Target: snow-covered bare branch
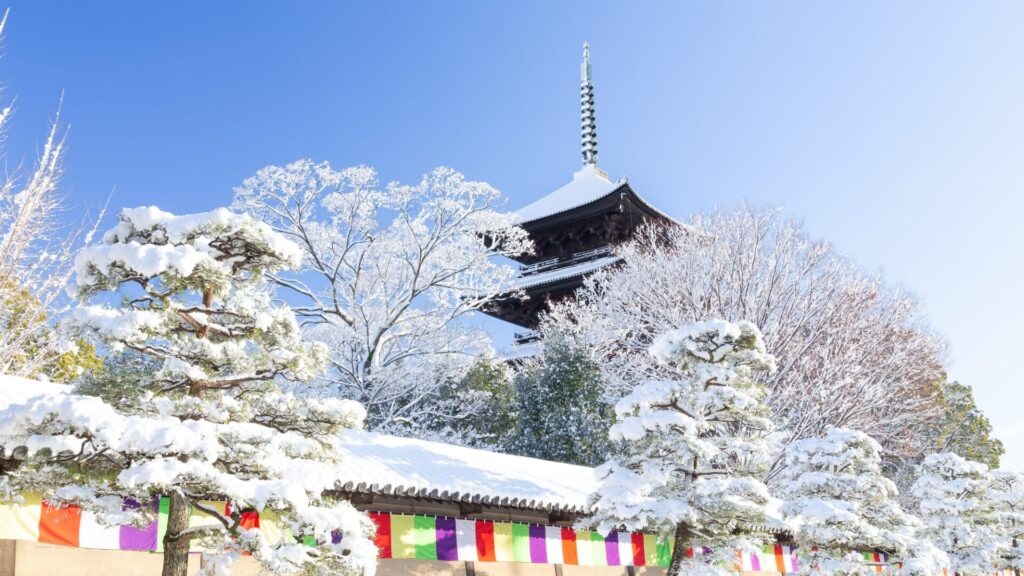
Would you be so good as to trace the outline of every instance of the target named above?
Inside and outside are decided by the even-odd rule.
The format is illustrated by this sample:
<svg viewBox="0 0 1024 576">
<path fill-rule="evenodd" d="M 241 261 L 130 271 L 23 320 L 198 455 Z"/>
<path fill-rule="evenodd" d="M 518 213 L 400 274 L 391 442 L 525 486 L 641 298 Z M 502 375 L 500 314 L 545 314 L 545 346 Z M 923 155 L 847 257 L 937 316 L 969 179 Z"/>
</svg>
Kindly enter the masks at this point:
<svg viewBox="0 0 1024 576">
<path fill-rule="evenodd" d="M 64 292 L 72 273 L 71 262 L 79 242 L 90 241 L 93 229 L 84 222 L 77 228 L 62 223 L 66 209 L 64 198 L 59 190 L 65 150 L 65 134 L 58 113 L 51 125 L 33 168 L 27 171 L 16 170 L 0 179 L 0 373 L 34 377 L 51 375 L 57 359 L 75 345 L 52 330 L 52 321 L 66 312 L 71 303 Z M 13 115 L 13 102 L 0 107 L 0 143 L 6 133 Z M 8 13 L 4 12 L 0 25 L 1 35 L 7 22 Z"/>
<path fill-rule="evenodd" d="M 918 306 L 911 296 L 861 271 L 823 242 L 811 241 L 798 223 L 782 220 L 776 212 L 743 207 L 730 212 L 699 215 L 686 227 L 641 230 L 635 240 L 617 249 L 626 262 L 619 268 L 597 272 L 577 291 L 577 299 L 556 305 L 546 322 L 547 331 L 575 334 L 602 366 L 610 386 L 608 397 L 613 402 L 648 380 L 664 377 L 664 369 L 646 353 L 655 336 L 683 324 L 713 318 L 748 319 L 763 330 L 767 350 L 777 358 L 778 370 L 766 378 L 780 448 L 790 441 L 822 434 L 830 425 L 860 429 L 880 441 L 890 459 L 915 463 L 930 446 L 921 446 L 924 430 L 940 411 L 934 396 L 942 373 L 943 341 L 922 326 Z M 783 468 L 783 454 L 779 449 L 768 476 L 770 482 Z"/>
<path fill-rule="evenodd" d="M 532 249 L 526 235 L 500 207 L 500 192 L 485 183 L 469 181 L 452 169 L 440 168 L 426 175 L 418 185 L 380 184 L 376 172 L 365 166 L 336 170 L 326 164 L 303 160 L 286 166 L 266 166 L 236 189 L 234 207 L 265 221 L 302 248 L 303 266 L 300 274 L 274 274 L 274 281 L 291 292 L 290 298 L 310 337 L 328 345 L 331 368 L 324 380 L 332 393 L 361 402 L 368 410 L 368 427 L 398 433 L 425 435 L 424 423 L 454 432 L 456 422 L 481 407 L 477 402 L 443 400 L 440 388 L 461 377 L 490 346 L 487 335 L 462 320 L 469 314 L 505 292 L 515 271 L 495 258 L 523 253 Z"/>
</svg>

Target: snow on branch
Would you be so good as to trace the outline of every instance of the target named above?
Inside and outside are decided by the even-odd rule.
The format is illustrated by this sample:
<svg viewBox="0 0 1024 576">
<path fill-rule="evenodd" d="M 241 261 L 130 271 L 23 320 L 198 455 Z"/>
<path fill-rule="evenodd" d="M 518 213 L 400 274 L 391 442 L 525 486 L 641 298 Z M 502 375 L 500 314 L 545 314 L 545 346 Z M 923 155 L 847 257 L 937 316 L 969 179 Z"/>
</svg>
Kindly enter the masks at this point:
<svg viewBox="0 0 1024 576">
<path fill-rule="evenodd" d="M 675 378 L 673 369 L 648 354 L 648 348 L 661 333 L 711 318 L 752 321 L 763 331 L 766 350 L 776 358 L 776 371 L 763 375 L 770 392 L 768 402 L 777 425 L 775 457 L 766 478 L 773 484 L 784 466 L 783 448 L 789 442 L 820 435 L 830 426 L 854 427 L 876 438 L 885 449 L 888 467 L 896 468 L 902 478 L 911 478 L 914 466 L 932 446 L 930 432 L 942 408 L 937 398 L 945 348 L 943 342 L 923 325 L 918 305 L 911 296 L 858 269 L 826 243 L 810 239 L 799 224 L 781 219 L 777 212 L 742 207 L 732 211 L 694 216 L 688 227 L 642 228 L 633 241 L 617 248 L 616 253 L 624 259 L 624 265 L 592 274 L 575 298 L 555 305 L 543 327 L 544 332 L 575 335 L 603 368 L 610 398 L 621 398 L 648 381 Z"/>
<path fill-rule="evenodd" d="M 583 522 L 596 524 L 602 533 L 619 528 L 654 531 L 674 541 L 675 549 L 669 574 L 679 574 L 687 560 L 684 552 L 695 538 L 721 552 L 747 548 L 765 536 L 763 530 L 767 523 L 768 489 L 760 479 L 768 465 L 769 447 L 767 437 L 773 426 L 764 402 L 768 390 L 755 376 L 774 367 L 774 359 L 766 352 L 760 331 L 752 323 L 715 320 L 685 325 L 657 336 L 649 349 L 654 361 L 671 367 L 677 376 L 671 380 L 653 380 L 639 385 L 616 404 L 616 419 L 609 436 L 622 444 L 616 455 L 596 470 L 602 482 L 592 500 L 596 515 Z M 687 566 L 686 570 L 717 571 L 715 566 Z"/>
<path fill-rule="evenodd" d="M 329 164 L 302 160 L 287 165 L 264 167 L 236 189 L 233 207 L 258 218 L 301 247 L 304 262 L 300 273 L 273 274 L 274 281 L 292 295 L 308 336 L 329 346 L 332 369 L 322 378 L 325 395 L 337 394 L 361 402 L 367 409 L 371 429 L 424 436 L 456 428 L 455 424 L 481 411 L 483 404 L 477 397 L 444 398 L 443 388 L 466 373 L 476 359 L 489 351 L 489 337 L 464 318 L 510 290 L 515 269 L 500 260 L 532 250 L 527 235 L 502 208 L 501 193 L 485 183 L 469 181 L 451 168 L 437 168 L 413 186 L 396 183 L 381 184 L 375 171 L 365 165 L 335 171 Z M 472 441 L 456 434 L 448 440 Z"/>
<path fill-rule="evenodd" d="M 150 206 L 121 211 L 117 226 L 105 234 L 101 242 L 83 249 L 75 260 L 74 292 L 83 302 L 72 314 L 77 327 L 111 350 L 131 350 L 155 362 L 155 367 L 135 384 L 139 389 L 120 391 L 116 373 L 95 375 L 92 388 L 100 392 L 112 385 L 114 400 L 76 394 L 41 396 L 0 411 L 1 445 L 28 445 L 30 457 L 6 478 L 10 488 L 43 492 L 47 497 L 97 511 L 103 523 L 138 523 L 146 508 L 119 510 L 125 497 L 144 504 L 164 494 L 170 497 L 164 568 L 187 562 L 190 540 L 200 540 L 211 550 L 208 567 L 226 567 L 242 553 L 251 553 L 267 568 L 282 573 L 301 573 L 314 564 L 344 573 L 373 574 L 377 552 L 367 537 L 373 524 L 347 501 L 331 499 L 341 465 L 340 431 L 362 427 L 367 412 L 356 402 L 337 399 L 305 399 L 280 391 L 279 384 L 287 379 L 297 389 L 319 375 L 327 363 L 325 346 L 305 341 L 291 309 L 276 301 L 267 276 L 299 264 L 301 252 L 297 245 L 264 223 L 223 209 L 180 217 Z M 210 498 L 228 499 L 234 509 L 273 510 L 292 534 L 317 541 L 314 547 L 287 541 L 270 545 L 259 532 L 241 528 L 239 517 L 201 503 Z M 212 527 L 190 528 L 188 518 L 193 509 L 217 521 Z M 344 532 L 344 543 L 332 543 L 336 531 Z"/>
</svg>

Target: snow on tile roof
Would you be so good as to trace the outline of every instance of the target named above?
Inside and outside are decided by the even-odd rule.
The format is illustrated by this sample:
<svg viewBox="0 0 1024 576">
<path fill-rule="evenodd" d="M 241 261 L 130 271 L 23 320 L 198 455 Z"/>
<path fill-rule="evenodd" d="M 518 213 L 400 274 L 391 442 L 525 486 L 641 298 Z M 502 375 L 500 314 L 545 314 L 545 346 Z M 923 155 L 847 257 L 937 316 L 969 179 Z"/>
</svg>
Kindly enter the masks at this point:
<svg viewBox="0 0 1024 576">
<path fill-rule="evenodd" d="M 614 182 L 610 181 L 595 166 L 585 166 L 580 170 L 574 173 L 572 181 L 551 193 L 514 212 L 515 222 L 520 225 L 565 212 L 588 204 L 606 196 L 625 184 L 625 179 Z M 653 212 L 660 215 L 669 221 L 678 224 L 679 222 L 644 199 L 634 192 L 634 197 Z"/>
<path fill-rule="evenodd" d="M 597 173 L 593 166 L 585 166 L 580 170 L 574 173 L 572 181 L 551 193 L 514 212 L 517 223 L 521 224 L 564 212 L 592 202 L 609 194 L 622 185 L 622 181 L 612 182 Z"/>
<path fill-rule="evenodd" d="M 586 497 L 598 486 L 592 468 L 505 454 L 441 443 L 353 430 L 343 432 L 343 470 L 338 479 L 338 486 L 350 491 L 412 497 L 430 497 L 477 503 L 549 510 L 586 511 Z M 0 410 L 43 394 L 67 394 L 72 388 L 68 386 L 0 374 Z"/>
<path fill-rule="evenodd" d="M 588 513 L 587 498 L 599 485 L 593 468 L 494 452 L 461 446 L 354 430 L 342 432 L 343 467 L 337 484 L 346 491 L 412 497 L 424 497 L 492 505 Z M 7 375 L 0 375 L 0 410 L 42 394 L 68 394 L 73 387 Z M 782 519 L 778 509 L 781 502 L 773 498 L 769 505 L 767 528 L 772 531 L 792 531 Z"/>
<path fill-rule="evenodd" d="M 367 432 L 347 431 L 343 433 L 343 448 L 347 462 L 340 483 L 344 489 L 359 492 L 436 498 L 446 500 L 528 508 L 582 512 L 587 510 L 587 497 L 598 485 L 592 468 L 505 454 L 429 441 L 397 437 Z"/>
<path fill-rule="evenodd" d="M 34 397 L 49 394 L 64 394 L 70 392 L 71 386 L 15 376 L 0 374 L 0 410 L 14 404 L 21 404 Z"/>
<path fill-rule="evenodd" d="M 557 268 L 543 272 L 517 277 L 512 280 L 512 289 L 523 289 L 574 277 L 581 276 L 621 261 L 619 256 L 609 255 L 569 266 Z"/>
</svg>

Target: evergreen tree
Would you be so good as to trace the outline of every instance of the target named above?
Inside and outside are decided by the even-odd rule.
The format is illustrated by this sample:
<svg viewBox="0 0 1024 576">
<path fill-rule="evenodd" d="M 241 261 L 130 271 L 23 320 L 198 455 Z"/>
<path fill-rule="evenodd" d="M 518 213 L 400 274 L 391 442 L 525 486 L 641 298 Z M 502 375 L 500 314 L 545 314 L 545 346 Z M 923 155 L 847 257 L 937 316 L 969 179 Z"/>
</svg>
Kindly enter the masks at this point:
<svg viewBox="0 0 1024 576">
<path fill-rule="evenodd" d="M 619 529 L 654 531 L 675 541 L 668 576 L 686 573 L 712 573 L 724 570 L 711 563 L 696 565 L 685 554 L 695 537 L 714 550 L 718 559 L 730 566 L 735 561 L 734 550 L 750 547 L 764 536 L 753 532 L 765 523 L 769 492 L 761 479 L 768 469 L 770 452 L 766 435 L 773 428 L 765 402 L 768 390 L 754 375 L 774 370 L 774 358 L 766 352 L 760 332 L 752 323 L 717 320 L 685 326 L 657 337 L 649 352 L 676 376 L 671 380 L 654 380 L 639 386 L 616 404 L 616 422 L 611 429 L 611 438 L 623 442 L 623 448 L 597 470 L 601 483 L 592 500 L 596 512 L 592 520 L 602 532 Z"/>
<path fill-rule="evenodd" d="M 450 379 L 434 393 L 432 404 L 437 410 L 422 410 L 413 417 L 403 421 L 403 432 L 416 437 L 494 450 L 514 426 L 514 390 L 510 378 L 510 369 L 506 364 L 486 355 L 478 359 L 460 378 Z"/>
<path fill-rule="evenodd" d="M 84 374 L 101 366 L 103 361 L 96 355 L 95 345 L 84 339 L 70 339 L 54 330 L 43 304 L 26 289 L 11 282 L 0 283 L 0 332 L 7 334 L 21 334 L 17 351 L 8 351 L 6 362 L 0 365 L 0 373 L 21 374 L 30 378 L 43 378 L 52 382 L 71 383 Z"/>
<path fill-rule="evenodd" d="M 953 453 L 928 454 L 918 469 L 918 478 L 912 488 L 919 501 L 919 517 L 922 523 L 916 537 L 930 542 L 947 554 L 952 571 L 963 576 L 990 574 L 997 564 L 1000 546 L 1000 527 L 990 489 L 991 477 L 987 467 L 981 463 L 969 461 Z"/>
<path fill-rule="evenodd" d="M 74 504 L 96 513 L 101 522 L 114 525 L 150 521 L 150 501 L 166 494 L 170 504 L 164 540 L 163 576 L 185 576 L 191 541 L 199 540 L 208 551 L 204 572 L 223 574 L 242 553 L 252 554 L 269 572 L 291 574 L 321 569 L 339 572 L 373 571 L 377 550 L 366 537 L 373 524 L 348 502 L 330 497 L 337 474 L 340 430 L 360 426 L 366 412 L 355 402 L 333 399 L 305 400 L 280 392 L 277 381 L 309 382 L 326 364 L 324 347 L 304 341 L 292 310 L 274 301 L 265 275 L 299 263 L 302 251 L 267 225 L 222 209 L 203 214 L 177 216 L 150 207 L 124 210 L 102 242 L 83 249 L 76 259 L 76 295 L 84 302 L 74 310 L 74 319 L 112 351 L 131 350 L 160 366 L 140 379 L 129 372 L 124 381 L 97 388 L 101 397 L 74 395 L 45 396 L 0 412 L 0 443 L 18 445 L 34 437 L 34 445 L 46 446 L 0 482 L 14 493 L 27 490 L 41 492 L 52 502 Z M 273 543 L 241 523 L 243 510 L 273 510 L 293 537 Z M 116 388 L 134 382 L 144 385 L 138 393 L 119 395 Z M 211 507 L 202 500 L 228 498 L 230 510 Z M 145 504 L 134 510 L 121 508 L 126 497 Z M 345 533 L 341 544 L 331 543 L 334 531 Z M 189 519 L 195 512 L 207 520 L 194 525 Z M 120 307 L 109 306 L 120 296 Z"/>
<path fill-rule="evenodd" d="M 138 401 L 145 395 L 159 392 L 159 387 L 153 383 L 152 375 L 160 369 L 162 363 L 157 359 L 132 349 L 126 349 L 110 353 L 103 357 L 101 365 L 87 372 L 80 380 L 75 389 L 75 393 L 90 396 L 98 396 L 111 405 L 127 407 Z"/>
<path fill-rule="evenodd" d="M 503 443 L 506 450 L 515 454 L 575 464 L 592 466 L 604 461 L 610 450 L 607 432 L 612 420 L 611 411 L 602 397 L 604 386 L 599 369 L 583 350 L 569 339 L 554 336 L 545 340 L 541 361 L 525 367 L 515 378 L 514 427 Z"/>
<path fill-rule="evenodd" d="M 1017 574 L 1024 568 L 1024 501 L 1024 474 L 1002 470 L 996 470 L 991 473 L 991 480 L 989 497 L 993 503 L 1001 537 L 999 560 L 998 568 L 1015 570 Z"/>
<path fill-rule="evenodd" d="M 492 448 L 499 444 L 512 433 L 516 426 L 515 403 L 515 390 L 510 376 L 511 371 L 508 365 L 502 361 L 486 357 L 477 361 L 463 377 L 445 393 L 453 400 L 464 398 L 468 395 L 481 395 L 476 402 L 481 408 L 477 411 L 466 416 L 461 426 L 471 439 L 470 444 L 481 447 Z"/>
<path fill-rule="evenodd" d="M 977 405 L 970 386 L 943 378 L 940 388 L 940 402 L 943 411 L 935 427 L 932 450 L 936 452 L 952 452 L 966 459 L 983 463 L 993 470 L 999 467 L 1000 459 L 1005 450 L 1001 441 L 992 436 L 992 424 Z"/>
<path fill-rule="evenodd" d="M 786 452 L 786 466 L 780 480 L 781 496 L 785 501 L 781 512 L 796 529 L 794 535 L 804 559 L 802 571 L 815 574 L 865 575 L 874 573 L 874 567 L 866 566 L 855 551 L 867 549 L 882 549 L 902 555 L 906 552 L 913 521 L 899 506 L 896 485 L 882 474 L 881 446 L 865 433 L 849 429 L 831 428 L 821 437 L 800 440 L 789 445 Z"/>
</svg>

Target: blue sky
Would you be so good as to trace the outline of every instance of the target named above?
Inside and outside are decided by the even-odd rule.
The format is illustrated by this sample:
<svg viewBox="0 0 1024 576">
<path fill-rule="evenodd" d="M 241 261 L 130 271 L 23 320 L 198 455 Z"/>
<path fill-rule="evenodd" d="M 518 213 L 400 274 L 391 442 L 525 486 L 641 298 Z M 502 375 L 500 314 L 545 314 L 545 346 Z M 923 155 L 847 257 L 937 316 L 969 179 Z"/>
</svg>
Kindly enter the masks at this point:
<svg viewBox="0 0 1024 576">
<path fill-rule="evenodd" d="M 264 165 L 309 157 L 342 166 L 364 163 L 376 167 L 385 179 L 412 180 L 436 165 L 448 165 L 500 187 L 516 208 L 565 183 L 578 165 L 578 64 L 583 40 L 592 44 L 601 163 L 614 179 L 625 175 L 642 195 L 675 216 L 743 201 L 781 207 L 863 265 L 920 294 L 931 323 L 951 343 L 950 374 L 971 385 L 1008 448 L 1005 464 L 1024 470 L 1024 384 L 1018 364 L 1016 329 L 1023 325 L 1024 235 L 1024 4 L 1005 2 L 819 2 L 753 3 L 398 2 L 383 4 L 232 2 L 94 3 L 14 0 L 0 65 L 7 96 L 17 96 L 17 116 L 8 136 L 8 168 L 33 157 L 63 90 L 63 117 L 71 125 L 66 186 L 74 207 L 95 207 L 113 192 L 112 206 L 155 204 L 178 213 L 204 210 L 229 203 L 232 187 Z"/>
</svg>

